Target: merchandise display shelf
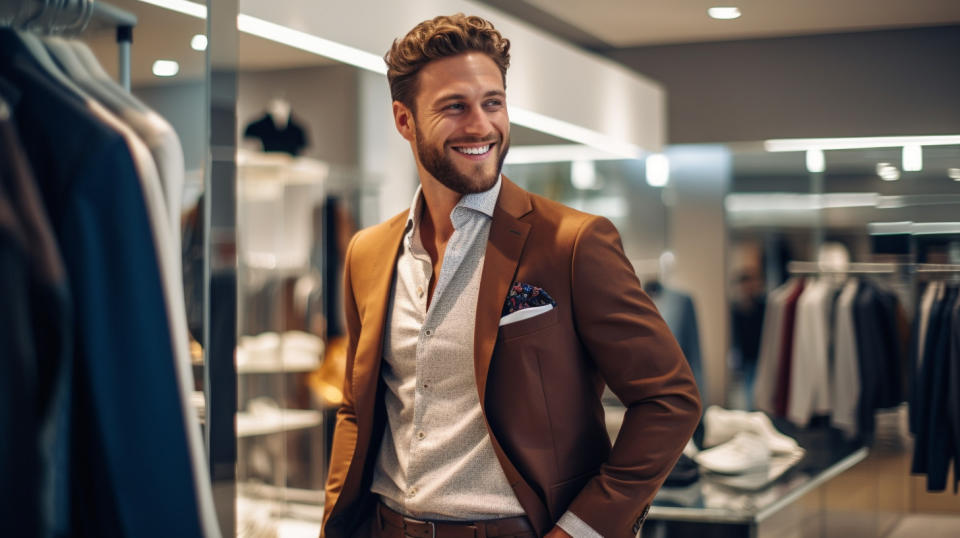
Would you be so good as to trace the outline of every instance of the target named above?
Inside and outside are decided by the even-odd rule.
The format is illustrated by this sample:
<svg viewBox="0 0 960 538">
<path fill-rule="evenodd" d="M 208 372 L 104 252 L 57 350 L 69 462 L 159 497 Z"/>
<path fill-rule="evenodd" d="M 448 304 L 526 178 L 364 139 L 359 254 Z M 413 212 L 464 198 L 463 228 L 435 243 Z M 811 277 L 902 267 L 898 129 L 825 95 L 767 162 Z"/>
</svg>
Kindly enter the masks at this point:
<svg viewBox="0 0 960 538">
<path fill-rule="evenodd" d="M 236 418 L 237 434 L 239 438 L 278 433 L 314 427 L 319 426 L 322 422 L 322 414 L 318 411 L 310 410 L 279 409 L 266 413 L 238 412 Z"/>
<path fill-rule="evenodd" d="M 804 496 L 815 494 L 831 481 L 867 458 L 870 450 L 858 443 L 845 440 L 838 431 L 827 428 L 804 430 L 795 429 L 778 422 L 778 428 L 796 439 L 805 452 L 804 457 L 778 479 L 759 489 L 731 487 L 729 478 L 701 472 L 700 479 L 686 487 L 670 488 L 665 486 L 658 493 L 649 512 L 643 536 L 655 535 L 666 525 L 668 534 L 682 527 L 687 532 L 711 527 L 723 537 L 752 537 L 763 536 L 763 523 L 782 513 L 786 513 Z"/>
</svg>

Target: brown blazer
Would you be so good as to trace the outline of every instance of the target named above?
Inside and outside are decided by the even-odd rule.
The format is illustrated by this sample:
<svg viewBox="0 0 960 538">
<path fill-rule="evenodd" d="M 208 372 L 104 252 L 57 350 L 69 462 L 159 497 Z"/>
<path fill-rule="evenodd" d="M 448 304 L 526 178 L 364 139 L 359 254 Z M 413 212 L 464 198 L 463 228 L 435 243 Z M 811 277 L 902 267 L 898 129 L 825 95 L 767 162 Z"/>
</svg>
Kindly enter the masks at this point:
<svg viewBox="0 0 960 538">
<path fill-rule="evenodd" d="M 480 401 L 493 447 L 509 482 L 539 536 L 547 533 L 568 508 L 605 538 L 634 536 L 644 513 L 696 427 L 701 411 L 695 380 L 674 337 L 641 286 L 623 252 L 618 232 L 607 219 L 585 214 L 525 191 L 504 178 L 491 226 L 478 297 L 475 334 L 475 371 Z M 329 538 L 350 537 L 370 514 L 376 498 L 368 491 L 386 420 L 380 371 L 386 311 L 407 212 L 356 234 L 347 251 L 345 269 L 345 312 L 349 338 L 343 405 L 338 413 L 327 484 L 323 534 Z M 545 314 L 497 328 L 509 285 L 516 280 L 542 287 L 558 304 Z M 604 380 L 628 408 L 620 435 L 611 450 L 600 399 Z"/>
</svg>

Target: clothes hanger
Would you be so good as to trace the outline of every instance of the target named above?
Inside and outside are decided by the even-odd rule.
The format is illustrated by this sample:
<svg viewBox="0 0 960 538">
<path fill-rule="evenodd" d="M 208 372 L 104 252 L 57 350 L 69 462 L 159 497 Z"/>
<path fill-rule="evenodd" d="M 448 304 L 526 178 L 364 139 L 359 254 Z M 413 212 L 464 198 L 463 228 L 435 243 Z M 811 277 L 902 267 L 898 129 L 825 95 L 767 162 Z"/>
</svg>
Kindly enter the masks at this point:
<svg viewBox="0 0 960 538">
<path fill-rule="evenodd" d="M 93 80 L 97 82 L 104 90 L 108 91 L 119 99 L 127 106 L 144 114 L 151 114 L 153 111 L 109 76 L 87 44 L 79 40 L 66 40 L 67 44 L 73 48 L 76 57 L 83 64 Z"/>
<path fill-rule="evenodd" d="M 16 30 L 11 33 L 23 46 L 24 51 L 29 54 L 42 70 L 68 91 L 86 100 L 90 98 L 80 87 L 67 77 L 57 65 L 44 46 L 40 38 L 28 31 Z M 25 28 L 36 27 L 50 31 L 54 28 L 56 16 L 49 13 L 51 9 L 55 9 L 49 0 L 35 13 L 22 23 Z"/>
</svg>

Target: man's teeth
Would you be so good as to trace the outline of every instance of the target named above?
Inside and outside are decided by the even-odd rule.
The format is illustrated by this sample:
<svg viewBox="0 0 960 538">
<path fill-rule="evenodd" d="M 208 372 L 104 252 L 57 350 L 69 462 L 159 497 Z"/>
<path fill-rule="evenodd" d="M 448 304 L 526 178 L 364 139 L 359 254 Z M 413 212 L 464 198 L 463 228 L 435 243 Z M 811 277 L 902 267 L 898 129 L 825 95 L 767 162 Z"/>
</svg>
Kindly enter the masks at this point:
<svg viewBox="0 0 960 538">
<path fill-rule="evenodd" d="M 480 155 L 484 154 L 489 151 L 491 145 L 485 145 L 487 146 L 475 147 L 469 148 L 463 147 L 455 148 L 460 152 L 465 154 L 474 155 Z"/>
</svg>

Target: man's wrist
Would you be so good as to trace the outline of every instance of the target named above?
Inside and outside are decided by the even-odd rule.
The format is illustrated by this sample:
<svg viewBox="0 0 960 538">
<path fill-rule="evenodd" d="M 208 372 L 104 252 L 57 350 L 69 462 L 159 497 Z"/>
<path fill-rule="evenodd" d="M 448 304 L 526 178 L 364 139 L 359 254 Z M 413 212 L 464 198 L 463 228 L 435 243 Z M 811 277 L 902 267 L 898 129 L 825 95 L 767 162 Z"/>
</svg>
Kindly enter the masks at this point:
<svg viewBox="0 0 960 538">
<path fill-rule="evenodd" d="M 604 538 L 585 522 L 572 512 L 568 510 L 559 520 L 556 525 L 573 538 Z"/>
</svg>

